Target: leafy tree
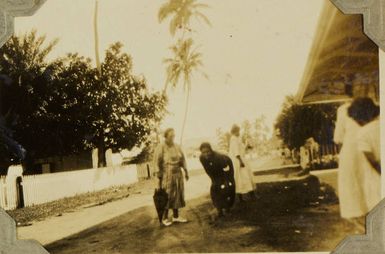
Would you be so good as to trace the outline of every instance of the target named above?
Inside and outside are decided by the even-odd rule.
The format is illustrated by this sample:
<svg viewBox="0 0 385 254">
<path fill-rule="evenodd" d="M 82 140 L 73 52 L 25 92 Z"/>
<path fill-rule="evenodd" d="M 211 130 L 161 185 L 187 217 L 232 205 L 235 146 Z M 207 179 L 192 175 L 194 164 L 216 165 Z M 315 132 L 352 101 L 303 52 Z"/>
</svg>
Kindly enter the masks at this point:
<svg viewBox="0 0 385 254">
<path fill-rule="evenodd" d="M 91 60 L 75 54 L 70 54 L 50 62 L 45 59 L 56 43 L 52 42 L 45 46 L 45 37 L 36 37 L 36 31 L 21 37 L 12 37 L 0 50 L 0 72 L 8 75 L 13 81 L 13 85 L 1 90 L 0 107 L 1 115 L 11 115 L 15 139 L 25 147 L 28 155 L 34 159 L 72 154 L 98 147 L 103 153 L 101 166 L 105 165 L 105 150 L 109 148 L 115 150 L 130 149 L 143 143 L 152 129 L 158 125 L 164 114 L 165 100 L 164 96 L 159 93 L 150 92 L 144 78 L 140 78 L 132 74 L 132 58 L 127 54 L 122 52 L 122 46 L 119 42 L 111 46 L 106 52 L 105 60 L 101 67 L 102 73 L 91 66 Z"/>
<path fill-rule="evenodd" d="M 132 74 L 132 58 L 127 54 L 122 52 L 122 43 L 114 43 L 106 52 L 105 58 L 101 65 L 101 74 L 95 69 L 89 68 L 79 75 L 91 81 L 86 80 L 82 81 L 82 87 L 84 98 L 84 112 L 82 116 L 82 121 L 87 123 L 88 137 L 85 142 L 87 147 L 92 148 L 98 148 L 99 154 L 99 166 L 105 166 L 105 151 L 110 148 L 114 151 L 118 151 L 124 149 L 131 149 L 136 146 L 139 146 L 146 141 L 147 137 L 158 125 L 163 116 L 165 107 L 165 99 L 163 95 L 159 93 L 151 93 L 148 89 L 146 81 L 143 77 L 138 77 Z M 70 66 L 74 64 L 70 62 Z"/>
<path fill-rule="evenodd" d="M 305 140 L 311 137 L 315 138 L 316 141 L 321 144 L 332 144 L 333 142 L 334 122 L 336 117 L 336 113 L 338 105 L 336 104 L 323 104 L 301 105 L 296 102 L 294 96 L 288 96 L 283 105 L 282 110 L 275 123 L 275 128 L 279 130 L 279 136 L 289 148 L 298 148 L 304 144 Z"/>
<path fill-rule="evenodd" d="M 230 139 L 231 135 L 230 132 L 223 132 L 223 130 L 219 128 L 216 132 L 218 140 L 218 146 L 219 150 L 224 151 L 222 152 L 227 152 L 229 151 L 229 147 Z"/>
<path fill-rule="evenodd" d="M 265 154 L 268 152 L 269 146 L 270 141 L 268 136 L 269 134 L 269 128 L 266 124 L 266 118 L 264 115 L 260 115 L 262 116 L 256 118 L 254 122 L 254 133 L 255 147 L 258 154 L 261 155 Z"/>
<path fill-rule="evenodd" d="M 251 123 L 247 120 L 246 120 L 242 123 L 241 127 L 242 133 L 242 140 L 246 147 L 253 148 L 255 145 L 255 141 L 253 137 L 252 128 L 252 127 Z"/>
<path fill-rule="evenodd" d="M 49 139 L 51 133 L 47 131 L 47 127 L 50 123 L 46 114 L 46 107 L 50 100 L 50 85 L 49 72 L 52 68 L 51 63 L 47 62 L 47 57 L 57 43 L 57 40 L 46 43 L 45 36 L 36 36 L 36 30 L 19 37 L 13 35 L 8 42 L 0 48 L 0 72 L 8 76 L 11 81 L 11 84 L 3 88 L 0 95 L 0 115 L 6 116 L 7 128 L 12 129 L 14 138 L 25 147 L 31 156 L 35 155 L 39 155 L 42 150 L 49 150 L 50 148 L 43 145 L 43 140 Z"/>
</svg>

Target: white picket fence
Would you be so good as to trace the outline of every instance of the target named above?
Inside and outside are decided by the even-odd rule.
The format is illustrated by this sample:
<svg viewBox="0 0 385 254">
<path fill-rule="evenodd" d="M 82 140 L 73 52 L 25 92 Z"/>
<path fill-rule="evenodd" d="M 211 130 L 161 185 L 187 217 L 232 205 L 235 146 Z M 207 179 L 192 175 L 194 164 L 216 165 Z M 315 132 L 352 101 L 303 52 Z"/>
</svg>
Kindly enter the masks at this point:
<svg viewBox="0 0 385 254">
<path fill-rule="evenodd" d="M 5 178 L 6 177 L 2 176 L 0 178 L 0 207 L 4 208 L 5 209 L 9 208 L 7 206 L 6 192 L 7 193 L 6 189 L 6 185 Z"/>
<path fill-rule="evenodd" d="M 137 165 L 138 177 L 139 180 L 145 179 L 150 177 L 154 177 L 158 171 L 158 170 L 153 161 L 147 163 L 139 164 Z M 186 162 L 188 170 L 191 171 L 198 170 L 202 170 L 203 168 L 202 164 L 200 163 L 199 158 L 187 158 Z"/>
<path fill-rule="evenodd" d="M 54 173 L 22 176 L 22 185 L 24 206 L 26 207 L 44 203 L 89 192 L 93 192 L 115 186 L 131 184 L 148 177 L 148 172 L 152 176 L 156 175 L 156 169 L 152 163 L 147 164 L 145 163 L 138 165 L 133 164 L 131 165 L 82 170 Z M 12 210 L 17 208 L 20 201 L 20 195 L 16 182 L 16 178 L 21 175 L 21 171 L 20 174 L 9 175 L 6 177 L 0 176 L 0 207 L 6 210 Z M 188 159 L 187 164 L 189 170 L 194 170 L 203 169 L 197 157 L 192 159 Z"/>
<path fill-rule="evenodd" d="M 125 185 L 134 183 L 138 181 L 137 170 L 137 165 L 129 165 L 125 166 L 102 168 L 82 170 L 56 173 L 36 175 L 23 176 L 22 181 L 24 205 L 26 207 L 44 203 L 89 192 L 97 191 L 111 187 Z M 6 210 L 10 210 L 15 209 L 20 201 L 15 177 L 0 177 L 0 206 Z"/>
<path fill-rule="evenodd" d="M 6 210 L 11 210 L 17 208 L 18 202 L 18 196 L 17 192 L 16 183 L 16 179 L 14 179 L 15 181 L 10 181 L 10 179 L 3 176 L 1 176 L 0 179 L 0 207 L 5 209 Z"/>
</svg>

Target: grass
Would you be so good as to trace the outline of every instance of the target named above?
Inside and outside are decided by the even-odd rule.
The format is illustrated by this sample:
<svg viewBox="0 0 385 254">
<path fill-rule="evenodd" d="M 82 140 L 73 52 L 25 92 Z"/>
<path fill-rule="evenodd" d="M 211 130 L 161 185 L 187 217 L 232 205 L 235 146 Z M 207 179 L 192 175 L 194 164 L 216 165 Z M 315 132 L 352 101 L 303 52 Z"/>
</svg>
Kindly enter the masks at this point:
<svg viewBox="0 0 385 254">
<path fill-rule="evenodd" d="M 131 195 L 140 194 L 152 194 L 157 185 L 157 178 L 151 178 L 153 179 L 144 180 L 133 184 L 116 187 L 112 187 L 104 190 L 82 194 L 72 197 L 65 198 L 50 202 L 29 207 L 8 211 L 8 213 L 16 222 L 18 226 L 27 226 L 36 221 L 41 221 L 49 217 L 60 216 L 65 213 L 70 213 L 84 208 L 101 205 L 126 198 Z M 199 175 L 205 172 L 202 170 L 195 170 L 190 172 L 190 176 Z"/>
<path fill-rule="evenodd" d="M 53 216 L 60 216 L 64 213 L 69 213 L 83 208 L 100 205 L 129 197 L 130 195 L 146 193 L 152 193 L 153 189 L 156 184 L 156 179 L 151 179 L 138 182 L 134 184 L 108 188 L 104 190 L 82 194 L 72 197 L 65 198 L 58 200 L 46 203 L 14 210 L 7 211 L 10 216 L 15 220 L 18 226 L 25 226 L 29 225 L 35 221 L 40 221 Z"/>
</svg>

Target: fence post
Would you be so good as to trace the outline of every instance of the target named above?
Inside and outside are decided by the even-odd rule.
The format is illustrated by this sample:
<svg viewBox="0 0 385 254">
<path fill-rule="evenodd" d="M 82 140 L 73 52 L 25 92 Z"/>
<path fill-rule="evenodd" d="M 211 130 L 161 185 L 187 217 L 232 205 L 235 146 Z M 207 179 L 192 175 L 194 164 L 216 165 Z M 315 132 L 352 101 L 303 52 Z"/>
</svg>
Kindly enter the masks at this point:
<svg viewBox="0 0 385 254">
<path fill-rule="evenodd" d="M 24 206 L 24 193 L 23 188 L 22 177 L 20 176 L 16 178 L 16 184 L 17 200 L 16 205 L 17 203 L 17 208 L 23 208 Z"/>
</svg>

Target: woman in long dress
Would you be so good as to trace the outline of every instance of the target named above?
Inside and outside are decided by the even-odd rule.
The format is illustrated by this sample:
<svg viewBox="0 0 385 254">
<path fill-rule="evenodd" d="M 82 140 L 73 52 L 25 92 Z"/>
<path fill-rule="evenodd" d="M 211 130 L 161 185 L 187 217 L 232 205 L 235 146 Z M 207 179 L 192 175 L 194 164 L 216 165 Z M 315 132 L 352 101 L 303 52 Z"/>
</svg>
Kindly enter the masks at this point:
<svg viewBox="0 0 385 254">
<path fill-rule="evenodd" d="M 348 116 L 348 109 L 351 103 L 346 103 L 338 108 L 337 115 L 336 126 L 334 136 L 334 142 L 342 146 L 339 156 L 338 183 L 338 192 L 340 207 L 340 216 L 346 219 L 356 219 L 362 217 L 367 213 L 368 209 L 365 202 L 362 181 L 363 174 L 360 166 L 364 159 L 361 153 L 358 152 L 356 137 L 360 127 L 352 118 Z"/>
<path fill-rule="evenodd" d="M 245 148 L 240 137 L 240 126 L 234 125 L 231 130 L 231 135 L 229 149 L 229 155 L 233 163 L 234 169 L 234 175 L 236 188 L 236 192 L 241 202 L 243 199 L 242 195 L 250 193 L 249 194 L 253 197 L 254 186 L 253 181 L 252 173 L 250 168 L 245 160 Z"/>
<path fill-rule="evenodd" d="M 179 215 L 179 209 L 185 207 L 184 190 L 184 182 L 182 169 L 184 170 L 186 182 L 189 178 L 185 157 L 180 147 L 174 143 L 175 134 L 173 129 L 167 129 L 164 134 L 165 140 L 164 144 L 162 144 L 156 156 L 156 159 L 159 170 L 158 175 L 160 187 L 164 189 L 168 195 L 168 201 L 162 222 L 166 226 L 170 226 L 174 222 L 187 222 L 187 220 Z M 168 217 L 168 210 L 173 209 L 173 217 L 171 221 Z"/>
<path fill-rule="evenodd" d="M 349 116 L 353 118 L 361 127 L 356 136 L 358 149 L 361 154 L 366 158 L 361 165 L 363 176 L 362 182 L 364 187 L 364 195 L 368 211 L 368 212 L 381 201 L 381 165 L 380 142 L 380 124 L 378 116 L 379 114 L 379 108 L 371 99 L 366 97 L 367 98 L 357 98 L 348 109 Z"/>
</svg>

